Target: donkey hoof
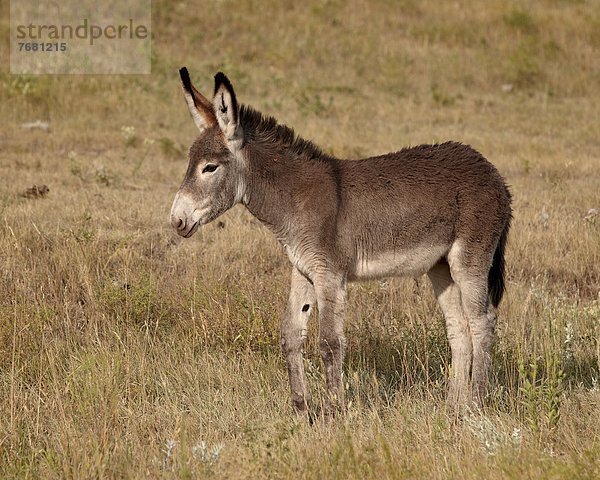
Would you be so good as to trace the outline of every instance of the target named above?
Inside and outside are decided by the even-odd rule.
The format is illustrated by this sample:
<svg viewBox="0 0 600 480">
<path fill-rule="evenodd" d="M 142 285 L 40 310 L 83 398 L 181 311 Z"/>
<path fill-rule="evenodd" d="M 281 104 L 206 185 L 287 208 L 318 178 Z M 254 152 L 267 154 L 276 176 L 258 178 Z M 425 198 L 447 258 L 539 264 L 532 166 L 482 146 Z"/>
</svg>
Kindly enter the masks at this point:
<svg viewBox="0 0 600 480">
<path fill-rule="evenodd" d="M 302 396 L 298 396 L 294 395 L 292 399 L 292 405 L 297 415 L 302 417 L 307 415 L 310 409 L 309 407 L 310 399 L 307 399 Z"/>
</svg>

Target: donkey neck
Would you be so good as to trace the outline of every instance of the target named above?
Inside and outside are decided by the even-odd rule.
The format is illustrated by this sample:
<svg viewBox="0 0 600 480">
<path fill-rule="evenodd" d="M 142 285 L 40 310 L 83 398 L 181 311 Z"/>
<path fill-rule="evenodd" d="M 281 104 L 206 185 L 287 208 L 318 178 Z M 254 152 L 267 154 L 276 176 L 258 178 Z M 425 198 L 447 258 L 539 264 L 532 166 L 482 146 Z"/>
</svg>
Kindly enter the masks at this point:
<svg viewBox="0 0 600 480">
<path fill-rule="evenodd" d="M 250 145 L 245 148 L 247 169 L 245 177 L 245 191 L 242 202 L 252 215 L 273 231 L 280 241 L 285 241 L 290 227 L 289 220 L 295 204 L 294 191 L 289 183 L 294 180 L 292 172 L 284 172 L 285 165 L 279 164 L 286 153 L 281 151 L 281 155 L 275 156 L 266 153 L 256 146 Z"/>
<path fill-rule="evenodd" d="M 336 169 L 337 160 L 323 153 L 316 145 L 296 135 L 292 129 L 278 123 L 274 118 L 265 116 L 248 106 L 241 106 L 240 117 L 245 139 L 243 150 L 245 168 L 244 183 L 245 190 L 242 202 L 254 216 L 269 227 L 282 242 L 286 243 L 290 233 L 298 219 L 298 210 L 310 203 L 323 190 L 335 184 L 332 171 Z"/>
</svg>

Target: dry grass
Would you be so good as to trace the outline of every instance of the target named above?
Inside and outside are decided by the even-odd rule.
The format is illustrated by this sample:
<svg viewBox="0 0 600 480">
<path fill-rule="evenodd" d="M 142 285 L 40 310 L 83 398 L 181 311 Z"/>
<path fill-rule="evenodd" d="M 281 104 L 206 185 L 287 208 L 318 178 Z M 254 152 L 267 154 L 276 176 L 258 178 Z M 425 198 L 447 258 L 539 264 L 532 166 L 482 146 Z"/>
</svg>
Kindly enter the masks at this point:
<svg viewBox="0 0 600 480">
<path fill-rule="evenodd" d="M 0 476 L 10 478 L 203 478 L 598 478 L 600 474 L 600 270 L 600 103 L 600 13 L 594 0 L 525 2 L 341 1 L 319 1 L 304 6 L 292 1 L 175 3 L 155 2 L 152 76 L 0 76 L 0 446 Z M 499 167 L 513 188 L 515 219 L 508 250 L 508 293 L 502 305 L 490 407 L 486 415 L 452 423 L 443 409 L 449 354 L 442 318 L 425 279 L 352 285 L 348 321 L 349 352 L 347 362 L 348 416 L 310 426 L 295 421 L 290 406 L 285 368 L 278 342 L 278 325 L 286 300 L 289 265 L 279 245 L 239 206 L 188 241 L 179 240 L 166 222 L 171 201 L 186 168 L 185 151 L 196 133 L 180 95 L 176 69 L 185 63 L 204 91 L 211 91 L 211 74 L 222 68 L 233 80 L 241 100 L 274 115 L 337 155 L 350 157 L 387 152 L 409 144 L 453 139 L 474 145 Z M 307 368 L 317 403 L 323 396 L 322 374 L 313 331 L 309 342 Z M 21 130 L 20 122 L 48 120 L 51 132 Z M 31 185 L 48 185 L 49 193 L 37 199 L 21 196 Z M 8 2 L 2 0 L 0 32 L 8 34 Z M 0 50 L 7 66 L 6 44 Z"/>
</svg>

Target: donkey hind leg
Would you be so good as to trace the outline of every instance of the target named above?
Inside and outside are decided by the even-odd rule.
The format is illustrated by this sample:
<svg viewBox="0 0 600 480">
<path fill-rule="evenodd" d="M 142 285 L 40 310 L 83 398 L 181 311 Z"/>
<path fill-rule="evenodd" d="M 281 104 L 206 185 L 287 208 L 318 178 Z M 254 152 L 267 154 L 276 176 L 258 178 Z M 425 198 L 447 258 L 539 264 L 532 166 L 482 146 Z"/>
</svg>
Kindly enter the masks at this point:
<svg viewBox="0 0 600 480">
<path fill-rule="evenodd" d="M 334 275 L 322 276 L 315 281 L 315 288 L 319 313 L 319 343 L 322 360 L 324 364 L 328 396 L 326 406 L 326 413 L 332 413 L 343 410 L 345 405 L 345 400 L 342 370 L 346 344 L 346 339 L 344 335 L 344 313 L 346 293 L 346 282 L 344 278 Z"/>
<path fill-rule="evenodd" d="M 438 302 L 445 318 L 448 338 L 452 354 L 452 371 L 449 381 L 449 387 L 447 401 L 449 407 L 457 410 L 459 406 L 467 404 L 470 400 L 470 374 L 472 358 L 472 346 L 468 323 L 463 313 L 460 290 L 458 286 L 453 280 L 450 274 L 449 266 L 445 261 L 435 265 L 428 273 Z"/>
<path fill-rule="evenodd" d="M 308 332 L 308 321 L 316 299 L 313 285 L 295 268 L 292 272 L 290 292 L 285 314 L 281 327 L 281 344 L 286 357 L 292 401 L 297 413 L 302 414 L 307 413 L 311 398 L 304 369 L 302 351 L 303 344 Z"/>
<path fill-rule="evenodd" d="M 459 286 L 463 310 L 468 322 L 473 350 L 473 358 L 471 372 L 471 382 L 473 401 L 478 408 L 482 408 L 488 387 L 492 356 L 492 348 L 495 338 L 496 316 L 495 309 L 490 305 L 488 291 L 488 269 L 481 267 L 482 262 L 466 262 L 462 255 L 451 250 L 448 256 L 452 277 Z"/>
</svg>

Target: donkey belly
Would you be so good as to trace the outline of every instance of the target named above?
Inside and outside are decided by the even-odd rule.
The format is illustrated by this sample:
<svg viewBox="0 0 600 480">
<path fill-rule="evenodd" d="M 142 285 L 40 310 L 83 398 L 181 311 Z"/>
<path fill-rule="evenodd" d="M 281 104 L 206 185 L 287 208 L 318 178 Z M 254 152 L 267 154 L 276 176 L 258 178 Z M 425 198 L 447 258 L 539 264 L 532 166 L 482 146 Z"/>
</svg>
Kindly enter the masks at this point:
<svg viewBox="0 0 600 480">
<path fill-rule="evenodd" d="M 349 273 L 349 280 L 364 280 L 395 276 L 417 277 L 429 271 L 440 259 L 446 255 L 451 245 L 423 245 L 412 248 L 399 251 L 379 252 L 368 254 L 359 254 L 353 268 Z"/>
</svg>

